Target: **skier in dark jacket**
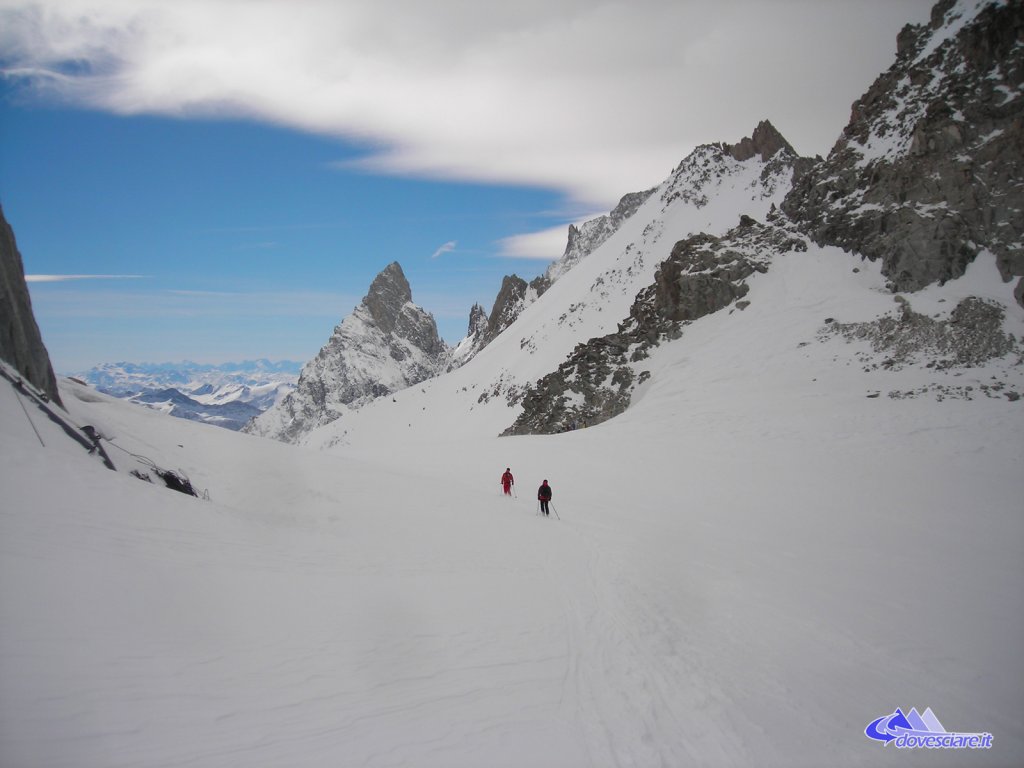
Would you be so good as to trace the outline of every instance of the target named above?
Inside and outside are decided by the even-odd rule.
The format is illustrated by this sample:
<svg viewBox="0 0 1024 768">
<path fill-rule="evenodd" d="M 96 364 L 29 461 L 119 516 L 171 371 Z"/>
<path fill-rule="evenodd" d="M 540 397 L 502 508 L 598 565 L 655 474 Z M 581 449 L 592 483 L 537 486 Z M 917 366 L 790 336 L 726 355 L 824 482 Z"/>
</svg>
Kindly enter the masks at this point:
<svg viewBox="0 0 1024 768">
<path fill-rule="evenodd" d="M 538 490 L 538 497 L 542 514 L 548 517 L 549 513 L 548 505 L 553 495 L 552 488 L 548 485 L 548 481 L 545 479 Z"/>
<path fill-rule="evenodd" d="M 501 478 L 501 483 L 505 495 L 512 495 L 512 487 L 514 484 L 514 479 L 512 473 L 510 472 L 510 468 L 506 468 L 505 472 Z"/>
</svg>

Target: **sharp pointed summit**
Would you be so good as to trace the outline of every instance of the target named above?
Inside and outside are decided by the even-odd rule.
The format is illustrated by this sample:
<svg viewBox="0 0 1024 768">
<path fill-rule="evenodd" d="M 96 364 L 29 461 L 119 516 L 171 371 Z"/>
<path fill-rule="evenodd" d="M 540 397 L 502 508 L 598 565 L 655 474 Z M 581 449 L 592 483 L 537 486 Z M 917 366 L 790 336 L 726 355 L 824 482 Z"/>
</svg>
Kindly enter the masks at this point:
<svg viewBox="0 0 1024 768">
<path fill-rule="evenodd" d="M 313 429 L 336 420 L 346 411 L 430 378 L 444 371 L 450 359 L 451 351 L 439 336 L 434 317 L 412 302 L 411 288 L 399 263 L 394 261 L 375 277 L 360 305 L 336 327 L 331 337 L 315 358 L 304 366 L 295 390 L 274 407 L 249 423 L 244 431 L 288 442 L 296 442 Z"/>
</svg>

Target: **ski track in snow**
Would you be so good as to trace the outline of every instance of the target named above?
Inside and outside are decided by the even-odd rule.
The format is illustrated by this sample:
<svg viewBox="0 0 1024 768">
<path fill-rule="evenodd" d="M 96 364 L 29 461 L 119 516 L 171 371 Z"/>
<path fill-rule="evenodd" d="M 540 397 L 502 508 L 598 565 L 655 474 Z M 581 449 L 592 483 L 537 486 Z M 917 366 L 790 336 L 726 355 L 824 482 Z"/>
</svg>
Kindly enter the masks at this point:
<svg viewBox="0 0 1024 768">
<path fill-rule="evenodd" d="M 1021 452 L 968 469 L 962 492 L 945 482 L 920 498 L 928 467 L 909 465 L 910 481 L 900 482 L 883 470 L 902 449 L 939 456 L 984 445 L 967 441 L 956 410 L 924 420 L 901 410 L 876 422 L 863 406 L 838 415 L 811 387 L 795 400 L 764 394 L 784 410 L 757 418 L 757 406 L 729 415 L 737 383 L 712 371 L 717 397 L 683 379 L 656 379 L 627 420 L 554 438 L 446 442 L 412 434 L 405 445 L 315 453 L 160 417 L 123 404 L 69 400 L 70 406 L 118 435 L 117 442 L 169 466 L 187 458 L 189 475 L 212 492 L 207 504 L 104 471 L 77 446 L 58 464 L 51 452 L 63 450 L 54 425 L 37 424 L 48 447 L 38 446 L 8 387 L 3 395 L 4 483 L 15 503 L 3 513 L 1 606 L 18 624 L 3 635 L 2 743 L 14 765 L 732 765 L 789 762 L 793 724 L 824 737 L 819 745 L 801 743 L 806 764 L 884 764 L 891 759 L 862 736 L 866 721 L 905 702 L 944 706 L 1011 745 L 1020 724 L 992 721 L 995 708 L 979 711 L 971 691 L 979 685 L 1009 713 L 1020 617 L 1005 616 L 1004 639 L 970 631 L 1011 606 L 1005 550 L 984 536 L 984 579 L 1001 599 L 990 608 L 971 597 L 981 578 L 959 568 L 956 540 L 967 531 L 959 513 L 989 481 L 992 511 L 1006 510 L 1006 472 Z M 888 520 L 890 509 L 933 510 L 942 522 L 917 552 L 901 537 L 869 545 L 859 532 Z M 719 353 L 710 342 L 723 328 L 708 327 L 660 362 L 688 367 Z M 967 625 L 921 606 L 897 585 L 927 583 L 968 618 Z M 552 469 L 559 519 L 537 517 L 532 483 Z M 661 412 L 666 401 L 678 407 L 700 439 L 680 443 Z M 978 433 L 1003 446 L 995 404 L 981 403 Z M 517 475 L 518 500 L 498 496 L 498 473 L 510 462 Z M 1021 529 L 998 516 L 968 522 L 1013 538 Z M 842 467 L 849 462 L 877 480 L 881 493 L 866 492 Z M 834 437 L 827 458 L 805 442 L 824 424 Z M 613 448 L 623 443 L 647 458 L 627 471 Z M 885 598 L 912 618 L 900 622 L 861 592 Z M 981 637 L 990 663 L 964 655 Z M 697 479 L 743 476 L 740 487 Z M 989 678 L 998 667 L 1011 672 L 1002 684 Z M 918 512 L 897 530 L 913 531 Z"/>
<path fill-rule="evenodd" d="M 826 316 L 856 320 L 893 309 L 874 269 L 853 274 L 841 253 L 817 251 L 782 259 L 753 282 L 746 311 L 712 315 L 651 355 L 652 376 L 625 415 L 598 427 L 550 437 L 493 438 L 509 409 L 459 417 L 462 390 L 443 380 L 373 406 L 346 424 L 347 438 L 325 451 L 298 448 L 174 419 L 67 384 L 64 398 L 78 424 L 93 423 L 109 438 L 120 473 L 108 472 L 8 385 L 0 387 L 0 448 L 4 502 L 0 515 L 0 764 L 19 766 L 393 766 L 902 765 L 908 756 L 872 743 L 862 734 L 867 722 L 900 706 L 931 706 L 948 728 L 993 732 L 995 749 L 968 756 L 972 765 L 1007 765 L 1024 749 L 1022 643 L 1021 407 L 1002 401 L 867 400 L 864 393 L 916 385 L 932 371 L 862 372 L 854 346 L 837 339 L 809 344 Z M 960 281 L 910 297 L 920 312 L 950 311 L 958 294 L 1002 295 L 994 270 L 979 265 Z M 186 473 L 213 501 L 199 501 L 133 480 L 127 450 Z M 549 477 L 560 519 L 537 517 L 534 487 Z M 497 481 L 505 465 L 514 469 L 518 499 L 502 498 Z M 929 765 L 962 765 L 962 753 L 927 754 Z M 958 378 L 978 382 L 999 369 L 981 368 Z M 1020 336 L 1024 318 L 1016 311 L 1006 326 Z M 824 300 L 811 286 L 834 286 Z"/>
</svg>

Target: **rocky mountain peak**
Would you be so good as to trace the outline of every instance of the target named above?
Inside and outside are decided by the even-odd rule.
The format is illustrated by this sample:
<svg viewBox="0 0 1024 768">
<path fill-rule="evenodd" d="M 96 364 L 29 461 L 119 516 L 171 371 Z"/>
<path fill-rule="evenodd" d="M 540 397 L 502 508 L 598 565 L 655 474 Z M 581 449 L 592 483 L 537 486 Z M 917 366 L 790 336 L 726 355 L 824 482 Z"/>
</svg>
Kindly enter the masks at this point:
<svg viewBox="0 0 1024 768">
<path fill-rule="evenodd" d="M 785 150 L 794 157 L 798 156 L 795 150 L 769 120 L 764 120 L 759 123 L 750 137 L 746 137 L 736 144 L 726 145 L 726 150 L 735 160 L 743 162 L 757 156 L 765 163 L 780 150 Z"/>
<path fill-rule="evenodd" d="M 439 335 L 434 318 L 412 302 L 411 288 L 399 264 L 394 261 L 376 276 L 360 305 L 336 327 L 331 337 L 315 358 L 303 367 L 295 390 L 278 404 L 248 424 L 244 431 L 295 443 L 314 429 L 337 419 L 348 409 L 358 408 L 373 399 L 387 395 L 428 379 L 446 370 L 452 353 Z"/>
<path fill-rule="evenodd" d="M 363 302 L 375 322 L 386 332 L 393 332 L 401 309 L 404 304 L 412 302 L 412 294 L 410 285 L 399 263 L 395 261 L 390 264 L 375 277 Z"/>
<path fill-rule="evenodd" d="M 484 307 L 478 303 L 474 303 L 471 309 L 468 323 L 467 336 L 470 337 L 484 333 L 487 327 L 488 317 L 487 313 Z"/>
</svg>

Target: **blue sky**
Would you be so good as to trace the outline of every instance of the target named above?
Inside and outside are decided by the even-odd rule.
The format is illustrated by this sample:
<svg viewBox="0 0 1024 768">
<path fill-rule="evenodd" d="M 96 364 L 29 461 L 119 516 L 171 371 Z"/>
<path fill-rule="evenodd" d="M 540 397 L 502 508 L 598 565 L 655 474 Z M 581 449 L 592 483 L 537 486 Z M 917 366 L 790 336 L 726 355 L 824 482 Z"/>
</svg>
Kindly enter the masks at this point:
<svg viewBox="0 0 1024 768">
<path fill-rule="evenodd" d="M 443 336 L 453 343 L 465 334 L 470 305 L 477 300 L 490 308 L 503 274 L 537 275 L 548 262 L 501 256 L 501 238 L 548 227 L 564 218 L 556 192 L 525 187 L 430 181 L 340 169 L 334 166 L 354 153 L 341 142 L 255 122 L 117 116 L 71 109 L 14 107 L 7 96 L 0 107 L 0 192 L 29 275 L 106 276 L 30 283 L 34 309 L 57 367 L 69 371 L 112 360 L 148 361 L 190 359 L 210 363 L 256 357 L 305 360 L 314 356 L 334 326 L 358 304 L 374 276 L 392 260 L 400 261 L 413 289 L 414 300 L 433 313 Z"/>
<path fill-rule="evenodd" d="M 803 155 L 826 154 L 848 119 L 850 105 L 894 58 L 896 35 L 904 23 L 926 21 L 931 3 L 924 0 L 678 2 L 674 0 L 521 0 L 516 3 L 318 1 L 0 0 L 0 203 L 18 238 L 40 327 L 58 372 L 71 372 L 114 360 L 218 362 L 258 357 L 309 360 L 365 293 L 373 277 L 393 259 L 403 264 L 416 302 L 435 315 L 441 334 L 452 344 L 463 336 L 473 302 L 490 307 L 505 273 L 532 278 L 562 253 L 568 224 L 609 210 L 622 194 L 656 185 L 699 142 L 737 141 L 768 117 Z"/>
</svg>

